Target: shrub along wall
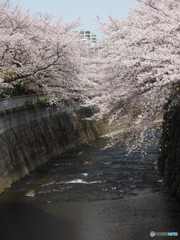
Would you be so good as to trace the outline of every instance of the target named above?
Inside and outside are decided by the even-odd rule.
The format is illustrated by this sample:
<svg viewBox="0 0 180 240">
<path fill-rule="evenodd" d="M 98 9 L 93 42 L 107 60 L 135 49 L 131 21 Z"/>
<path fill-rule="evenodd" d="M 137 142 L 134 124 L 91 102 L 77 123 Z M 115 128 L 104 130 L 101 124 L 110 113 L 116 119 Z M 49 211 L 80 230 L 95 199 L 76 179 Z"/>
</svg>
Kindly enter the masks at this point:
<svg viewBox="0 0 180 240">
<path fill-rule="evenodd" d="M 70 104 L 62 108 L 42 106 L 38 105 L 30 107 L 26 107 L 0 112 L 0 190 L 19 178 L 28 173 L 52 158 L 57 156 L 60 154 L 77 146 L 94 140 L 101 135 L 101 124 L 97 122 L 84 120 L 83 119 L 92 115 L 94 110 L 89 108 L 81 107 L 78 104 L 74 105 Z"/>
<path fill-rule="evenodd" d="M 158 160 L 158 164 L 160 172 L 163 174 L 165 184 L 170 187 L 177 196 L 180 197 L 180 103 L 176 104 L 170 103 L 166 106 L 166 111 L 164 115 L 163 132 L 160 142 L 161 151 L 160 151 Z"/>
</svg>

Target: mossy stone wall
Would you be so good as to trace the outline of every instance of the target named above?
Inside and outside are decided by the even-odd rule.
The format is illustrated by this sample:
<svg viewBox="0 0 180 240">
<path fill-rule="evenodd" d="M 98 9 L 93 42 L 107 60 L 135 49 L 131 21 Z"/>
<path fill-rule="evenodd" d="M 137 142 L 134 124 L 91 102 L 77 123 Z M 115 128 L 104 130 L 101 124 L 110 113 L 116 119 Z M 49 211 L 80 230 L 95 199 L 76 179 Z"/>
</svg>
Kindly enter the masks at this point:
<svg viewBox="0 0 180 240">
<path fill-rule="evenodd" d="M 163 129 L 163 133 L 160 140 L 160 145 L 161 151 L 159 152 L 158 165 L 160 172 L 163 174 L 164 178 L 165 185 L 169 186 L 178 197 L 180 197 L 180 104 L 178 103 L 174 104 L 170 102 L 166 107 L 164 116 Z"/>
</svg>

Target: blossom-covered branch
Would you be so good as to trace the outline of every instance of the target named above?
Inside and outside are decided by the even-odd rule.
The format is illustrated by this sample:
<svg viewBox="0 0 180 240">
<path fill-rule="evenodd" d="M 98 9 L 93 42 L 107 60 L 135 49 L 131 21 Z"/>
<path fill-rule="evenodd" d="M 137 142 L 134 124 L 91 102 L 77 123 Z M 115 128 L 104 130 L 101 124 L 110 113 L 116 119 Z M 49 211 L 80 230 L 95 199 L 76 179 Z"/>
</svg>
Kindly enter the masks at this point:
<svg viewBox="0 0 180 240">
<path fill-rule="evenodd" d="M 91 104 L 100 105 L 101 112 L 94 117 L 99 118 L 110 115 L 110 123 L 117 128 L 122 129 L 126 129 L 129 133 L 129 138 L 139 138 L 142 143 L 152 129 L 154 121 L 162 110 L 164 105 L 178 89 L 180 77 L 180 2 L 175 0 L 138 0 L 139 4 L 134 9 L 130 9 L 128 17 L 122 20 L 114 19 L 110 17 L 108 22 L 100 22 L 105 37 L 103 43 L 103 48 L 101 52 L 101 63 L 97 72 L 102 74 L 96 76 L 99 82 L 94 90 L 97 95 L 91 99 Z"/>
<path fill-rule="evenodd" d="M 64 23 L 61 19 L 57 19 L 51 15 L 39 13 L 32 17 L 30 14 L 22 12 L 19 6 L 11 6 L 10 1 L 0 3 L 0 36 L 1 40 L 0 45 L 0 76 L 6 83 L 16 83 L 20 81 L 25 83 L 32 82 L 42 86 L 48 91 L 54 92 L 59 86 L 67 89 L 75 87 L 80 87 L 80 83 L 79 74 L 84 72 L 84 65 L 82 56 L 83 48 L 82 44 L 79 43 L 79 33 L 73 30 L 80 25 L 79 21 L 75 21 L 70 23 Z"/>
</svg>

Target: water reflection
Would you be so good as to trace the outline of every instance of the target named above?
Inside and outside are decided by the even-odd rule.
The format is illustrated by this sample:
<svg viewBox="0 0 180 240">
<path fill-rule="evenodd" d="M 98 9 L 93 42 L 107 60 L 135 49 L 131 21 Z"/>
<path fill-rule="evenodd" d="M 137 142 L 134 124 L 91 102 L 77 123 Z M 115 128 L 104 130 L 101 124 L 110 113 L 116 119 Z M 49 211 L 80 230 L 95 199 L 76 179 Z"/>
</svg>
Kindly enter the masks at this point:
<svg viewBox="0 0 180 240">
<path fill-rule="evenodd" d="M 162 184 L 161 178 L 158 174 L 156 164 L 158 145 L 149 146 L 147 158 L 142 161 L 139 152 L 130 157 L 125 157 L 125 150 L 124 146 L 101 150 L 105 144 L 105 139 L 101 139 L 94 143 L 88 144 L 62 155 L 46 164 L 15 184 L 0 196 L 0 227 L 1 239 L 6 240 L 41 240 L 58 240 L 146 240 L 151 239 L 150 234 L 151 231 L 160 232 L 167 232 L 172 231 L 180 233 L 180 205 L 178 200 L 172 195 L 168 191 Z M 177 237 L 171 237 L 171 239 L 177 239 Z"/>
</svg>

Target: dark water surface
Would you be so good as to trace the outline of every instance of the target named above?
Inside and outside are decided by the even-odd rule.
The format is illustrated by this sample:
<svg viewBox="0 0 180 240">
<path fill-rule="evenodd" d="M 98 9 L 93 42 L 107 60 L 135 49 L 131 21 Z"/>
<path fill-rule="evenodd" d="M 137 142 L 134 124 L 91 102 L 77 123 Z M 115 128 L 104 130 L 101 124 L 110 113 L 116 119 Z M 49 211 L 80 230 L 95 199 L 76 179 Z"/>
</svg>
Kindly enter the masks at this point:
<svg viewBox="0 0 180 240">
<path fill-rule="evenodd" d="M 158 146 L 156 145 L 149 147 L 148 154 L 143 161 L 139 153 L 127 158 L 124 146 L 109 148 L 105 150 L 100 149 L 105 146 L 105 139 L 100 139 L 97 141 L 75 149 L 49 162 L 21 180 L 15 183 L 0 195 L 0 240 L 146 240 L 151 239 L 150 232 L 180 232 L 180 203 L 162 184 L 161 178 L 158 173 L 156 163 Z M 179 237 L 159 237 L 157 236 L 153 239 L 180 239 Z"/>
</svg>

